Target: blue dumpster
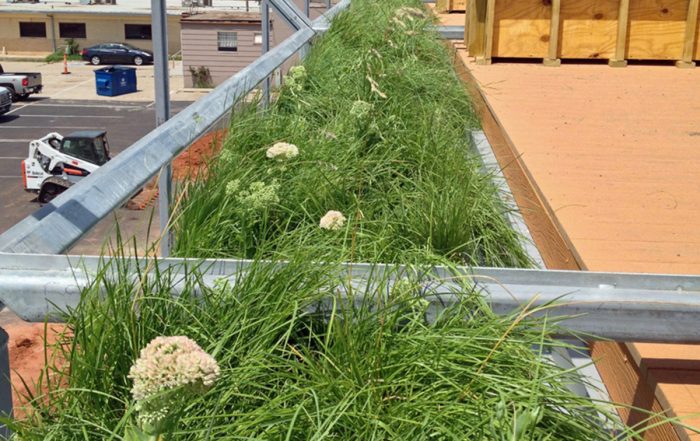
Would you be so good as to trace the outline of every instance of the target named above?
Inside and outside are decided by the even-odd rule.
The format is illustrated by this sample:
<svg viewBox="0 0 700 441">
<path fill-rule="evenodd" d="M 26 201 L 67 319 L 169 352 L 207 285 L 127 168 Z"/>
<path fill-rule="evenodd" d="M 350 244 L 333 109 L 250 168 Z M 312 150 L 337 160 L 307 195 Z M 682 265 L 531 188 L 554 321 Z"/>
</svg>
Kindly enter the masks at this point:
<svg viewBox="0 0 700 441">
<path fill-rule="evenodd" d="M 137 91 L 136 68 L 117 66 L 111 66 L 95 70 L 96 86 L 97 95 L 104 96 L 117 96 Z"/>
</svg>

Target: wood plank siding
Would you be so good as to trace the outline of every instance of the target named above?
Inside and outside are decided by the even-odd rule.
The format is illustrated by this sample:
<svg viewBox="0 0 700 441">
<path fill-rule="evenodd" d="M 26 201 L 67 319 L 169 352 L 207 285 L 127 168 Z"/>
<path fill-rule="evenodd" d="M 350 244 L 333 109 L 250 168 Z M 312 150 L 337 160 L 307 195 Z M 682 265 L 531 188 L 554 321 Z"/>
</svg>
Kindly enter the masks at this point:
<svg viewBox="0 0 700 441">
<path fill-rule="evenodd" d="M 181 35 L 183 70 L 185 81 L 185 87 L 194 87 L 190 67 L 196 69 L 203 66 L 209 69 L 213 85 L 217 85 L 245 67 L 261 55 L 261 45 L 254 43 L 255 34 L 261 32 L 260 22 L 256 24 L 204 23 L 195 23 L 183 21 Z M 218 32 L 237 32 L 238 51 L 219 51 L 217 38 Z"/>
</svg>

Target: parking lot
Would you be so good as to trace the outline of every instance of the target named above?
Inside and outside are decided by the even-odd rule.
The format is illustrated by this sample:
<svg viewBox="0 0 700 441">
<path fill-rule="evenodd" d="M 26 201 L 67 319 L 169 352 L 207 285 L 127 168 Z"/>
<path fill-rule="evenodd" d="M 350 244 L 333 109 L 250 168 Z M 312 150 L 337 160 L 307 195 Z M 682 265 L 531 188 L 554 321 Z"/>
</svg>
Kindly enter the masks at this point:
<svg viewBox="0 0 700 441">
<path fill-rule="evenodd" d="M 23 190 L 20 163 L 27 156 L 29 142 L 54 131 L 66 135 L 77 130 L 106 130 L 113 157 L 146 134 L 155 127 L 155 116 L 154 103 L 149 101 L 70 100 L 36 97 L 23 102 L 15 103 L 10 113 L 0 116 L 0 223 L 0 232 L 4 231 L 40 207 L 35 200 L 36 196 Z M 113 225 L 113 218 L 100 224 L 81 244 L 76 252 L 96 253 Z M 150 216 L 150 210 L 142 211 L 119 210 L 120 226 L 127 234 L 141 229 Z M 187 106 L 189 102 L 175 101 L 171 103 L 173 115 Z"/>
</svg>

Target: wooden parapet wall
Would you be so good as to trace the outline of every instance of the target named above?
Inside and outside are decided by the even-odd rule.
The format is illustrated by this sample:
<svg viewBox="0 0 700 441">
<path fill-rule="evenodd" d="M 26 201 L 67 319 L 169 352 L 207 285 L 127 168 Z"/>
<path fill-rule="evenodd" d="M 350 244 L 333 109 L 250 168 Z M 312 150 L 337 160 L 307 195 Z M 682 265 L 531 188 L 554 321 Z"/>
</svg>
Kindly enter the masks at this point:
<svg viewBox="0 0 700 441">
<path fill-rule="evenodd" d="M 666 60 L 677 61 L 680 67 L 692 67 L 694 60 L 700 59 L 700 29 L 698 11 L 699 0 L 468 0 L 465 32 L 465 40 L 472 55 L 481 63 L 489 63 L 493 57 L 524 58 L 540 58 L 553 64 L 560 59 L 598 59 L 611 60 L 611 65 L 620 66 L 625 65 L 627 60 Z"/>
</svg>

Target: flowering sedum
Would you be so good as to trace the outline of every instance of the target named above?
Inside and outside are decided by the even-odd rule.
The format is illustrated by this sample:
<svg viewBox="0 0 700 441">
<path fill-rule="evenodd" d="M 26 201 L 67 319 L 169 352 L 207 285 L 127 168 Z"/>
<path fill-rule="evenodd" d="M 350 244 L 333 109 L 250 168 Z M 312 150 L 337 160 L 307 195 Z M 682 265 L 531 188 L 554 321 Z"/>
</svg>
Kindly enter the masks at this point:
<svg viewBox="0 0 700 441">
<path fill-rule="evenodd" d="M 285 84 L 290 91 L 294 94 L 299 93 L 303 88 L 303 84 L 307 76 L 305 67 L 302 65 L 298 65 L 300 66 L 295 66 L 290 69 L 287 76 L 285 78 Z"/>
<path fill-rule="evenodd" d="M 347 220 L 345 216 L 340 212 L 331 210 L 326 213 L 321 219 L 319 224 L 320 228 L 328 230 L 338 230 L 342 228 Z"/>
<path fill-rule="evenodd" d="M 240 180 L 236 179 L 231 181 L 230 181 L 226 184 L 225 191 L 226 196 L 235 196 L 238 192 L 240 188 Z"/>
<path fill-rule="evenodd" d="M 220 374 L 220 369 L 215 359 L 199 347 L 196 342 L 185 336 L 157 337 L 142 349 L 139 357 L 130 369 L 129 378 L 133 380 L 132 395 L 136 403 L 135 408 L 138 412 L 138 420 L 141 431 L 147 435 L 156 435 L 164 433 L 177 421 L 177 411 L 194 395 L 202 393 L 212 386 Z"/>
<path fill-rule="evenodd" d="M 241 191 L 238 195 L 238 200 L 246 210 L 257 212 L 262 211 L 272 205 L 279 203 L 280 199 L 277 193 L 280 185 L 275 181 L 268 185 L 261 181 L 256 181 L 251 184 L 248 190 Z"/>
<path fill-rule="evenodd" d="M 267 158 L 274 159 L 290 159 L 298 156 L 299 152 L 298 148 L 296 145 L 284 142 L 279 142 L 274 144 L 274 145 L 267 149 L 266 154 Z"/>
<path fill-rule="evenodd" d="M 141 351 L 140 356 L 130 370 L 129 376 L 133 381 L 132 394 L 135 400 L 140 401 L 162 392 L 167 389 L 182 388 L 198 391 L 209 388 L 219 376 L 220 370 L 216 360 L 200 348 L 196 342 L 185 336 L 178 336 L 174 337 L 158 337 L 153 340 Z"/>
<path fill-rule="evenodd" d="M 369 114 L 373 108 L 372 104 L 362 100 L 354 101 L 350 110 L 350 114 L 354 119 L 362 120 L 366 118 Z"/>
</svg>

